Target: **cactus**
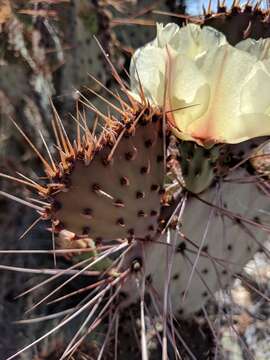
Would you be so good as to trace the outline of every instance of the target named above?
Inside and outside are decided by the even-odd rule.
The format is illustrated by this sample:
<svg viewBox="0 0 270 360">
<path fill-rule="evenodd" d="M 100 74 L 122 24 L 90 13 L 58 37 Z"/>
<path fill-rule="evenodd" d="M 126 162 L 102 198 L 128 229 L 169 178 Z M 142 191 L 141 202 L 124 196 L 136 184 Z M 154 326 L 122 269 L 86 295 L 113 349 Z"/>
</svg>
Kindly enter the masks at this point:
<svg viewBox="0 0 270 360">
<path fill-rule="evenodd" d="M 257 40 L 261 38 L 269 38 L 270 34 L 269 23 L 269 12 L 261 9 L 257 3 L 254 7 L 248 3 L 242 6 L 241 7 L 237 1 L 228 11 L 226 4 L 218 2 L 218 8 L 216 14 L 212 12 L 211 5 L 208 9 L 208 11 L 204 11 L 204 17 L 202 23 L 203 26 L 210 26 L 218 30 L 224 34 L 230 44 L 235 45 L 242 40 L 249 38 Z"/>
<path fill-rule="evenodd" d="M 216 177 L 216 173 L 218 166 L 218 159 L 220 162 L 220 147 L 216 146 L 209 150 L 199 146 L 191 142 L 186 142 L 182 141 L 177 144 L 179 148 L 179 160 L 181 168 L 181 174 L 183 178 L 183 186 L 190 191 L 194 193 L 200 193 L 204 190 L 208 188 Z M 220 167 L 222 168 L 222 164 Z"/>
<path fill-rule="evenodd" d="M 53 249 L 53 254 L 62 253 L 74 263 L 67 271 L 72 277 L 33 305 L 34 309 L 49 299 L 52 303 L 86 290 L 82 287 L 69 294 L 53 296 L 72 280 L 83 274 L 89 276 L 86 289 L 95 289 L 82 299 L 78 306 L 67 310 L 68 315 L 49 331 L 9 358 L 14 358 L 56 331 L 88 311 L 80 326 L 80 330 L 72 337 L 61 358 L 69 357 L 88 335 L 95 332 L 101 322 L 107 319 L 107 334 L 101 347 L 101 355 L 119 315 L 123 311 L 140 301 L 141 305 L 141 340 L 143 357 L 147 358 L 145 311 L 149 310 L 149 316 L 155 323 L 155 318 L 162 319 L 163 333 L 163 359 L 168 357 L 165 339 L 173 344 L 172 317 L 189 318 L 198 310 L 204 307 L 207 300 L 215 298 L 215 292 L 231 285 L 234 277 L 240 277 L 244 267 L 257 251 L 263 247 L 269 231 L 269 186 L 268 167 L 260 162 L 261 157 L 267 157 L 269 130 L 261 113 L 257 114 L 264 122 L 263 133 L 240 131 L 240 137 L 224 132 L 220 137 L 212 128 L 202 131 L 204 124 L 198 130 L 191 121 L 192 131 L 189 132 L 189 121 L 196 112 L 184 99 L 179 107 L 168 108 L 168 96 L 161 80 L 167 76 L 163 68 L 159 68 L 160 84 L 154 74 L 146 70 L 145 75 L 153 88 L 147 87 L 144 77 L 140 78 L 141 65 L 139 61 L 144 49 L 139 49 L 131 61 L 131 90 L 126 87 L 109 60 L 107 61 L 124 96 L 120 97 L 117 92 L 108 91 L 118 102 L 117 106 L 105 99 L 105 104 L 110 106 L 114 113 L 105 115 L 81 94 L 80 103 L 86 107 L 82 110 L 78 104 L 76 117 L 77 133 L 74 139 L 69 136 L 56 111 L 53 125 L 58 153 L 53 155 L 42 137 L 47 156 L 42 155 L 17 124 L 15 125 L 43 163 L 46 178 L 40 181 L 22 176 L 15 178 L 4 173 L 2 177 L 19 182 L 34 190 L 36 199 L 24 200 L 2 191 L 1 194 L 36 209 L 39 217 L 33 225 L 42 220 L 49 222 L 50 231 L 57 236 L 57 250 Z M 228 14 L 220 5 L 219 10 L 220 16 L 208 13 L 200 22 L 202 26 L 211 25 L 224 33 L 228 41 L 234 45 L 247 36 L 268 38 L 269 25 L 268 14 L 247 6 L 243 9 L 234 6 Z M 96 122 L 91 130 L 87 125 L 87 107 L 96 115 Z M 179 121 L 176 114 L 182 110 L 187 119 L 187 127 Z M 147 58 L 148 64 L 153 60 L 157 68 L 164 53 L 160 52 L 160 58 Z M 221 34 L 211 29 L 211 34 L 221 39 Z M 251 20 L 250 25 L 246 28 L 246 19 Z M 56 270 L 55 276 L 60 276 L 61 270 Z M 144 300 L 147 293 L 150 301 Z M 98 126 L 103 128 L 100 134 Z M 36 287 L 42 287 L 44 281 Z"/>
<path fill-rule="evenodd" d="M 98 241 L 129 237 L 145 238 L 150 237 L 156 230 L 159 211 L 154 210 L 159 208 L 160 200 L 159 192 L 162 188 L 163 160 L 162 135 L 160 136 L 162 117 L 156 114 L 143 115 L 150 110 L 138 108 L 133 120 L 129 116 L 128 123 L 112 123 L 96 144 L 89 143 L 82 145 L 82 149 L 77 150 L 77 158 L 72 159 L 72 170 L 62 174 L 58 182 L 68 184 L 55 195 L 49 194 L 54 200 L 50 217 L 60 222 L 60 226 L 78 235 L 88 235 Z M 115 139 L 110 136 L 106 139 L 108 132 L 115 131 Z M 89 158 L 85 158 L 86 148 L 89 148 Z M 134 125 L 139 115 L 138 126 Z M 77 159 L 81 157 L 85 157 L 83 162 Z M 150 215 L 155 211 L 155 216 Z"/>
<path fill-rule="evenodd" d="M 46 204 L 42 210 L 40 206 L 36 207 L 43 220 L 51 220 L 53 231 L 64 230 L 74 233 L 74 239 L 87 235 L 98 242 L 107 241 L 125 237 L 148 238 L 157 230 L 159 210 L 162 192 L 164 160 L 163 151 L 162 118 L 161 113 L 153 111 L 146 106 L 142 106 L 134 101 L 132 112 L 119 110 L 124 118 L 115 121 L 113 117 L 107 117 L 104 131 L 95 141 L 95 134 L 85 127 L 82 133 L 78 126 L 77 138 L 72 145 L 58 117 L 54 124 L 54 128 L 59 150 L 60 163 L 56 165 L 50 154 L 51 164 L 36 150 L 44 165 L 46 174 L 48 178 L 48 184 L 40 185 L 25 181 L 26 185 L 36 189 L 37 193 L 41 195 Z M 24 134 L 25 139 L 31 144 L 29 138 Z M 22 131 L 15 122 L 17 128 Z"/>
<path fill-rule="evenodd" d="M 223 184 L 219 184 L 206 191 L 199 197 L 191 197 L 188 201 L 181 220 L 182 226 L 180 230 L 180 236 L 172 230 L 171 238 L 176 237 L 174 258 L 171 273 L 171 295 L 172 308 L 182 316 L 186 317 L 200 309 L 204 303 L 212 297 L 217 290 L 224 289 L 229 285 L 236 274 L 240 273 L 245 265 L 263 245 L 267 237 L 267 233 L 258 226 L 254 227 L 256 223 L 268 224 L 270 207 L 269 200 L 262 191 L 253 184 L 247 183 L 238 184 L 237 179 L 244 179 L 247 175 L 246 170 L 240 169 L 234 173 L 234 180 Z M 160 264 L 152 270 L 152 287 L 162 296 L 166 279 L 166 263 L 163 268 Z M 160 257 L 163 251 L 162 245 L 156 244 Z M 151 250 L 149 264 L 151 257 L 155 256 Z M 193 276 L 191 276 L 191 270 L 195 268 Z M 163 275 L 165 281 L 160 281 Z M 196 261 L 198 254 L 201 256 Z"/>
</svg>

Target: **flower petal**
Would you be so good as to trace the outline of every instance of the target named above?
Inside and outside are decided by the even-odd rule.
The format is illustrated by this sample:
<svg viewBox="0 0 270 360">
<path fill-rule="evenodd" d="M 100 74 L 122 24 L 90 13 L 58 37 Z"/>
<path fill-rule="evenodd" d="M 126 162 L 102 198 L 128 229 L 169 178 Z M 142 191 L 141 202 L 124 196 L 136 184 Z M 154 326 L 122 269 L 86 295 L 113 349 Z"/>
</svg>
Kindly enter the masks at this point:
<svg viewBox="0 0 270 360">
<path fill-rule="evenodd" d="M 163 48 L 169 45 L 173 47 L 178 46 L 179 48 L 179 35 L 180 29 L 178 25 L 174 23 L 170 23 L 164 26 L 163 25 L 163 24 L 158 23 L 157 26 L 157 36 L 153 43 L 153 45 L 158 47 Z"/>
<path fill-rule="evenodd" d="M 236 144 L 256 137 L 270 135 L 270 115 L 259 113 L 255 113 L 251 114 L 243 114 L 234 120 L 235 125 L 231 129 L 229 135 L 227 139 L 227 143 Z"/>
<path fill-rule="evenodd" d="M 199 145 L 210 146 L 216 143 L 235 143 L 263 135 L 270 135 L 270 39 L 253 40 L 249 39 L 241 42 L 235 47 L 229 45 L 224 35 L 211 27 L 205 27 L 201 29 L 199 25 L 189 24 L 181 29 L 176 24 L 157 24 L 157 36 L 155 40 L 135 52 L 131 62 L 131 85 L 132 91 L 140 95 L 140 84 L 149 101 L 160 106 L 165 106 L 168 120 L 176 136 L 182 139 L 196 141 Z M 164 94 L 166 90 L 166 97 L 164 105 Z"/>
<path fill-rule="evenodd" d="M 187 57 L 178 53 L 169 47 L 167 50 L 167 75 L 168 89 L 166 107 L 167 115 L 172 125 L 177 127 L 180 132 L 186 133 L 188 127 L 192 122 L 205 113 L 208 107 L 210 95 L 210 89 L 203 74 L 199 70 L 194 62 Z"/>
<path fill-rule="evenodd" d="M 189 126 L 188 131 L 196 138 L 210 140 L 216 142 L 235 143 L 242 135 L 245 131 L 245 122 L 237 123 L 241 115 L 241 102 L 240 93 L 246 82 L 247 75 L 252 71 L 254 63 L 254 57 L 248 53 L 238 50 L 228 44 L 214 49 L 198 59 L 196 62 L 210 84 L 211 88 L 211 98 L 209 107 L 207 113 Z M 259 136 L 254 133 L 253 137 Z"/>
<path fill-rule="evenodd" d="M 264 62 L 258 61 L 253 67 L 252 71 L 248 75 L 247 79 L 244 86 L 240 93 L 241 105 L 240 111 L 245 114 L 252 113 L 268 113 L 270 109 L 270 60 L 269 63 L 269 70 Z M 270 123 L 269 126 L 270 129 Z"/>
<path fill-rule="evenodd" d="M 248 38 L 248 39 L 242 41 L 237 44 L 236 47 L 240 50 L 245 51 L 253 55 L 258 59 L 256 60 L 262 60 L 269 59 L 270 57 L 270 39 L 262 39 L 256 40 Z"/>
<path fill-rule="evenodd" d="M 183 54 L 191 59 L 193 59 L 198 56 L 199 56 L 214 47 L 220 46 L 226 44 L 226 39 L 224 35 L 213 28 L 209 27 L 205 27 L 202 29 L 197 25 L 193 24 L 189 24 L 181 28 L 175 24 L 170 23 L 165 26 L 162 24 L 157 24 L 157 36 L 155 40 L 151 43 L 154 46 L 162 48 L 169 46 L 180 54 Z"/>
<path fill-rule="evenodd" d="M 151 46 L 147 46 L 138 50 L 137 50 L 132 58 L 130 68 L 131 86 L 131 90 L 139 95 L 141 95 L 140 87 L 142 86 L 145 95 L 149 100 L 151 102 L 157 105 L 163 105 L 165 82 L 165 50 Z"/>
</svg>

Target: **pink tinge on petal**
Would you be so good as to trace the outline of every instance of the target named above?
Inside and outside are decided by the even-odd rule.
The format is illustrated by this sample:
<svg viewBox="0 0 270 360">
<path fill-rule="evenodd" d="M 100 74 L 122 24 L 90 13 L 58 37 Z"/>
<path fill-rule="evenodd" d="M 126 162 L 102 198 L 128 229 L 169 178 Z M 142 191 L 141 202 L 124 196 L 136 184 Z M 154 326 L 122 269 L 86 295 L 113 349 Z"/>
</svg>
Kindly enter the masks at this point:
<svg viewBox="0 0 270 360">
<path fill-rule="evenodd" d="M 206 118 L 203 124 L 199 122 L 197 127 L 196 130 L 191 131 L 190 133 L 192 137 L 196 142 L 201 144 L 205 146 L 210 146 L 211 143 L 213 145 L 220 142 L 223 142 L 218 133 L 215 128 L 214 124 L 215 124 L 213 117 Z"/>
<path fill-rule="evenodd" d="M 170 128 L 175 130 L 180 137 L 184 140 L 188 139 L 195 142 L 199 145 L 207 147 L 211 147 L 217 143 L 226 142 L 222 138 L 218 137 L 218 133 L 215 129 L 213 125 L 214 121 L 210 119 L 202 124 L 198 123 L 196 130 L 187 131 L 187 133 L 183 132 L 176 123 L 173 110 L 167 110 L 166 117 L 167 123 Z M 165 103 L 167 104 L 166 109 L 169 109 L 169 100 Z"/>
<path fill-rule="evenodd" d="M 197 140 L 193 137 L 192 132 L 194 128 L 192 124 L 196 126 L 196 122 L 200 126 L 200 117 L 208 110 L 210 90 L 203 76 L 200 72 L 195 63 L 183 55 L 177 53 L 167 45 L 166 50 L 166 74 L 165 79 L 166 95 L 163 104 L 166 114 L 167 124 L 181 139 L 195 141 L 201 144 L 204 136 L 200 133 L 197 137 Z M 208 130 L 204 130 L 207 143 L 209 137 L 207 134 Z M 209 125 L 204 121 L 203 123 L 204 127 Z M 196 82 L 192 76 L 197 76 Z M 184 84 L 183 79 L 184 78 L 186 82 Z M 213 129 L 211 125 L 209 129 Z"/>
<path fill-rule="evenodd" d="M 218 139 L 210 128 L 202 127 L 195 131 L 190 131 L 192 132 L 185 133 L 177 126 L 174 118 L 173 111 L 169 110 L 167 110 L 166 117 L 167 124 L 171 130 L 176 130 L 174 131 L 178 134 L 176 135 L 182 139 L 182 140 L 186 140 L 195 141 L 198 145 L 206 147 L 210 147 L 216 144 L 216 143 L 223 142 L 222 139 Z"/>
<path fill-rule="evenodd" d="M 206 136 L 201 137 L 195 134 L 192 134 L 192 138 L 197 144 L 207 148 L 209 148 L 213 146 L 218 143 L 222 143 L 225 142 L 219 139 L 220 140 L 218 140 L 213 137 L 204 137 Z"/>
</svg>

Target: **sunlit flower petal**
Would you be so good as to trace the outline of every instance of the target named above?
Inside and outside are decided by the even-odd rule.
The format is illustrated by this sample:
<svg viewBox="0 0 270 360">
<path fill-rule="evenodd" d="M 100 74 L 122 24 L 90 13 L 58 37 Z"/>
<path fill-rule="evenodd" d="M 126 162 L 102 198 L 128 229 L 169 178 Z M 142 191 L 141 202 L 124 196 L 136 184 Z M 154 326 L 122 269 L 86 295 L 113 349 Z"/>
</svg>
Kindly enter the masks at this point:
<svg viewBox="0 0 270 360">
<path fill-rule="evenodd" d="M 236 47 L 237 48 L 243 51 L 245 51 L 255 56 L 256 56 L 257 60 L 262 60 L 269 59 L 270 57 L 270 41 L 267 39 L 262 39 L 256 40 L 248 38 L 248 39 L 242 41 L 237 44 Z"/>
<path fill-rule="evenodd" d="M 169 24 L 165 26 L 157 24 L 157 36 L 155 40 L 135 52 L 131 62 L 131 87 L 133 92 L 140 94 L 140 83 L 148 100 L 153 104 L 164 108 L 167 115 L 168 123 L 176 135 L 182 139 L 195 141 L 199 144 L 209 146 L 215 143 L 237 143 L 252 138 L 265 135 L 270 135 L 270 39 L 253 40 L 248 39 L 241 42 L 235 47 L 230 45 L 223 34 L 212 28 L 208 27 L 201 29 L 199 25 L 190 24 L 181 29 L 175 24 Z"/>
<path fill-rule="evenodd" d="M 140 86 L 143 86 L 144 93 L 151 103 L 159 105 L 163 104 L 165 84 L 165 65 L 166 59 L 164 54 L 165 50 L 160 48 L 149 46 L 145 46 L 147 47 L 137 50 L 132 60 L 130 69 L 131 83 L 131 87 L 135 93 L 140 94 L 141 93 Z"/>
</svg>

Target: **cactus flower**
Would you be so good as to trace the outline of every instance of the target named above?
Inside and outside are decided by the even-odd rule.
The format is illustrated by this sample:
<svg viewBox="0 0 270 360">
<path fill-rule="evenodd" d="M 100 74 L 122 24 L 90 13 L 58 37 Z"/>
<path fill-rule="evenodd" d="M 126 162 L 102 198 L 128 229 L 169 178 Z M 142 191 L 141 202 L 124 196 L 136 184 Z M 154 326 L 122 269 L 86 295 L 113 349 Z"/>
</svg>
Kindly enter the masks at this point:
<svg viewBox="0 0 270 360">
<path fill-rule="evenodd" d="M 270 39 L 261 39 L 257 41 L 249 39 L 240 42 L 235 47 L 230 45 L 223 34 L 210 27 L 203 27 L 193 24 L 181 28 L 171 22 L 165 26 L 157 23 L 157 35 L 154 40 L 136 51 L 132 57 L 130 70 L 131 80 L 131 91 L 139 96 L 142 88 L 145 96 L 151 104 L 163 107 L 169 125 L 177 137 L 183 140 L 190 140 L 204 146 L 211 146 L 216 143 L 229 143 L 234 144 L 256 137 L 270 135 Z"/>
</svg>

